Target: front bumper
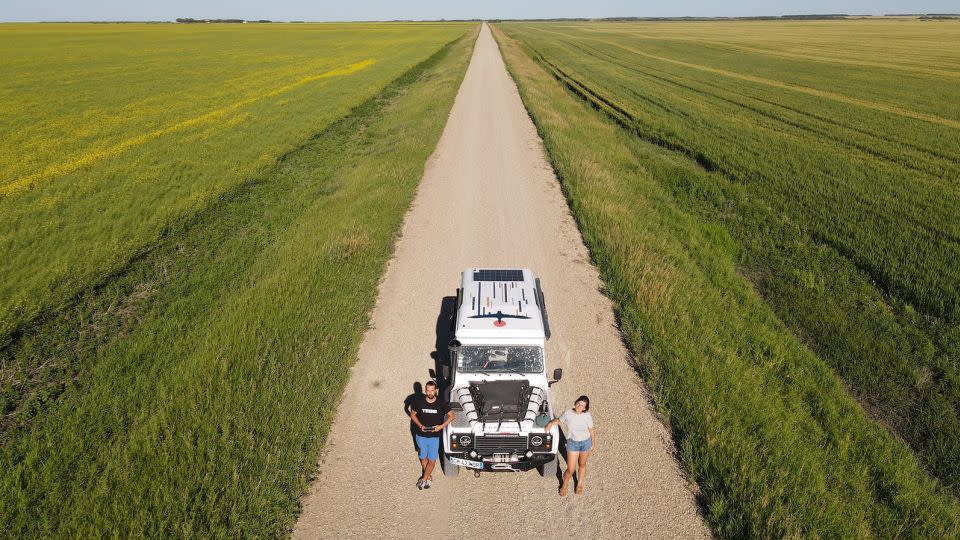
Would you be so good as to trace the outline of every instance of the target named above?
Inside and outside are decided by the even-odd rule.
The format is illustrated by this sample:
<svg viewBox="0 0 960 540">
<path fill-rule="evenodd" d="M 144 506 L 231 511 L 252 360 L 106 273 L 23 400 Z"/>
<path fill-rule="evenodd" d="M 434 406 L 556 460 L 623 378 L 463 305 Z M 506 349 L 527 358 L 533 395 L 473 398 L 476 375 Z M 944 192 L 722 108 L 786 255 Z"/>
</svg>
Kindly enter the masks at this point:
<svg viewBox="0 0 960 540">
<path fill-rule="evenodd" d="M 447 453 L 447 457 L 454 457 L 483 463 L 483 469 L 471 469 L 471 470 L 495 472 L 525 472 L 544 464 L 548 463 L 557 457 L 555 453 L 534 453 L 532 457 L 521 456 L 515 460 L 503 461 L 496 461 L 493 456 L 481 456 L 476 458 L 472 457 L 467 453 Z"/>
</svg>

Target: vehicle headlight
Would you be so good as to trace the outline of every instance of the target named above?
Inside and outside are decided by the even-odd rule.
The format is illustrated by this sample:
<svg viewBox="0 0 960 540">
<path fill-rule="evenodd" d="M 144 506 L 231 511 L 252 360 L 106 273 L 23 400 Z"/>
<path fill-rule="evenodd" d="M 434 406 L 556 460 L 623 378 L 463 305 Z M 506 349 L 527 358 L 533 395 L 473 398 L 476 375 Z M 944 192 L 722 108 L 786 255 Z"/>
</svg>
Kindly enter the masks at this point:
<svg viewBox="0 0 960 540">
<path fill-rule="evenodd" d="M 548 451 L 552 450 L 552 435 L 548 434 L 532 434 L 529 439 L 529 448 L 540 451 Z"/>
<path fill-rule="evenodd" d="M 465 451 L 471 448 L 473 443 L 473 438 L 471 434 L 459 433 L 452 433 L 450 436 L 450 446 L 451 450 L 460 451 Z"/>
</svg>

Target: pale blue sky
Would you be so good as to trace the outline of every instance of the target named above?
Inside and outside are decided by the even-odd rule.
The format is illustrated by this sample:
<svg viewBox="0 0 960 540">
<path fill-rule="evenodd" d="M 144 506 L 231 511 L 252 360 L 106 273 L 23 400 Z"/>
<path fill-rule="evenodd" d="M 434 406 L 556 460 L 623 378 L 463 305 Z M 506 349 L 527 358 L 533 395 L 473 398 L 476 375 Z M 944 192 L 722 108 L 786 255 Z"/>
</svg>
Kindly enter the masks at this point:
<svg viewBox="0 0 960 540">
<path fill-rule="evenodd" d="M 670 16 L 733 16 L 834 13 L 869 14 L 900 13 L 935 13 L 960 12 L 960 0 L 898 1 L 893 0 L 849 1 L 797 0 L 767 2 L 752 0 L 729 0 L 721 2 L 702 0 L 685 0 L 634 2 L 622 0 L 501 0 L 462 2 L 435 0 L 344 0 L 333 2 L 301 0 L 156 0 L 148 2 L 124 0 L 0 0 L 0 21 L 83 20 L 171 20 L 178 17 L 329 21 L 336 20 L 380 20 L 405 19 L 600 17 L 623 16 L 655 17 Z"/>
</svg>

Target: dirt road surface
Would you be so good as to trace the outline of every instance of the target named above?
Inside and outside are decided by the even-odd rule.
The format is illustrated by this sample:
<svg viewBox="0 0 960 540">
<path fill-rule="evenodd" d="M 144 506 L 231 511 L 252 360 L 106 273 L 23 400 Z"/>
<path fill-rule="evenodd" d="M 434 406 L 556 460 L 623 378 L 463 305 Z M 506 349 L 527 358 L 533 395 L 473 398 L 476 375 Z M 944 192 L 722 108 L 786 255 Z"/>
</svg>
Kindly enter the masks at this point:
<svg viewBox="0 0 960 540">
<path fill-rule="evenodd" d="M 601 282 L 574 223 L 538 137 L 488 28 L 484 26 L 440 141 L 429 162 L 382 283 L 372 319 L 321 458 L 318 477 L 302 501 L 303 511 L 293 532 L 294 538 L 639 538 L 693 538 L 710 536 L 697 511 L 695 500 L 673 456 L 668 433 L 656 417 L 619 336 L 610 301 L 600 292 Z M 415 382 L 428 380 L 438 349 L 445 355 L 445 317 L 463 269 L 474 267 L 529 267 L 542 278 L 553 336 L 547 344 L 548 369 L 563 367 L 564 379 L 551 388 L 554 402 L 566 409 L 579 394 L 589 394 L 597 431 L 597 451 L 591 456 L 584 494 L 559 497 L 556 478 L 544 479 L 535 470 L 525 473 L 484 473 L 478 478 L 466 470 L 455 478 L 444 478 L 438 466 L 432 490 L 418 491 L 415 486 L 420 470 L 403 405 Z"/>
</svg>

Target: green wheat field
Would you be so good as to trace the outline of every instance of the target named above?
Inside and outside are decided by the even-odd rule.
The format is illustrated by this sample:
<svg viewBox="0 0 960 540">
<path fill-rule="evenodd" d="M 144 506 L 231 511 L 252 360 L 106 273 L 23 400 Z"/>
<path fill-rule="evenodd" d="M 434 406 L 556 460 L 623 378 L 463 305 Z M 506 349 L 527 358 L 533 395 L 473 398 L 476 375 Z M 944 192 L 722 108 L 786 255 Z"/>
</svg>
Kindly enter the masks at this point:
<svg viewBox="0 0 960 540">
<path fill-rule="evenodd" d="M 960 46 L 960 21 L 887 20 L 598 23 L 502 23 L 498 36 L 509 66 L 540 130 L 586 240 L 619 308 L 623 327 L 677 439 L 686 470 L 701 487 L 708 520 L 720 536 L 944 537 L 958 534 L 960 481 Z"/>
</svg>

